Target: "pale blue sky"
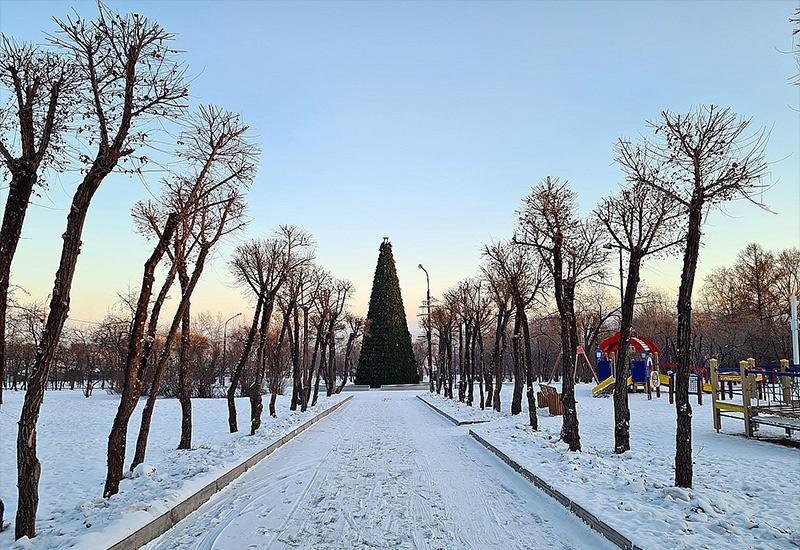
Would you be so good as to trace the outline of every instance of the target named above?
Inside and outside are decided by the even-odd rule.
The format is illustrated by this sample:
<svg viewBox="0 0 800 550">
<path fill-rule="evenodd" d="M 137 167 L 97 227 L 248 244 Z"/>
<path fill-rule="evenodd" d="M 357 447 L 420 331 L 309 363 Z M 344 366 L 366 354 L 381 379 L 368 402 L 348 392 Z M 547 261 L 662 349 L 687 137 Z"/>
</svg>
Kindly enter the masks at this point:
<svg viewBox="0 0 800 550">
<path fill-rule="evenodd" d="M 797 2 L 689 2 L 353 3 L 203 2 L 108 2 L 115 10 L 144 12 L 175 34 L 193 75 L 192 103 L 211 102 L 240 112 L 253 127 L 263 150 L 261 169 L 249 199 L 252 222 L 246 236 L 263 235 L 282 222 L 300 225 L 317 236 L 320 263 L 357 284 L 356 311 L 365 314 L 379 242 L 385 234 L 392 240 L 407 311 L 413 312 L 425 292 L 424 274 L 415 267 L 421 261 L 429 269 L 435 296 L 459 279 L 477 273 L 480 243 L 510 235 L 521 197 L 546 174 L 571 180 L 585 212 L 617 186 L 619 172 L 612 162 L 612 144 L 619 135 L 635 137 L 662 109 L 683 110 L 706 102 L 728 106 L 773 130 L 768 150 L 773 188 L 764 196 L 776 216 L 741 203 L 710 218 L 701 259 L 700 274 L 732 261 L 737 251 L 753 239 L 775 249 L 800 244 L 798 91 L 788 80 L 795 71 L 788 20 Z M 138 284 L 147 247 L 132 231 L 128 208 L 147 193 L 139 181 L 116 176 L 104 183 L 92 206 L 73 292 L 72 316 L 94 320 L 105 313 L 120 289 Z M 69 174 L 55 184 L 31 211 L 13 269 L 13 280 L 41 299 L 50 291 L 74 177 Z M 42 41 L 42 31 L 53 29 L 49 16 L 65 16 L 71 7 L 89 16 L 93 2 L 0 0 L 0 30 L 23 40 Z M 230 242 L 220 252 L 193 299 L 194 310 L 231 313 L 246 309 L 238 290 L 231 287 L 226 265 Z M 645 268 L 645 281 L 655 287 L 674 288 L 679 284 L 679 262 L 663 261 Z"/>
</svg>

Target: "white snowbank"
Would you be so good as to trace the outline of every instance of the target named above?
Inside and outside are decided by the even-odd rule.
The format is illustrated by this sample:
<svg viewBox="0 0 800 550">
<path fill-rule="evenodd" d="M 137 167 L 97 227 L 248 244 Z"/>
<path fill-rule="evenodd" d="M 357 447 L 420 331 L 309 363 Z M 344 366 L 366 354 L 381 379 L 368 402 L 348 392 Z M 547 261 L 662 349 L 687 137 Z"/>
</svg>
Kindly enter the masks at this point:
<svg viewBox="0 0 800 550">
<path fill-rule="evenodd" d="M 37 537 L 31 541 L 13 542 L 13 521 L 16 511 L 16 424 L 24 395 L 20 392 L 6 392 L 0 415 L 0 493 L 5 505 L 5 520 L 10 529 L 0 534 L 0 548 L 28 548 L 31 542 L 38 548 L 103 548 L 116 541 L 123 532 L 129 532 L 149 521 L 308 419 L 346 396 L 321 397 L 317 406 L 306 413 L 289 411 L 290 394 L 277 398 L 277 418 L 268 417 L 266 402 L 261 430 L 253 437 L 249 437 L 249 404 L 246 398 L 237 399 L 239 433 L 229 434 L 227 419 L 227 402 L 223 399 L 193 399 L 193 450 L 176 451 L 180 435 L 180 407 L 177 399 L 160 399 L 156 405 L 151 428 L 146 462 L 140 465 L 122 481 L 120 493 L 107 499 L 101 497 L 105 475 L 107 438 L 118 404 L 118 397 L 97 392 L 87 400 L 80 391 L 65 391 L 46 392 L 38 429 L 38 452 L 42 467 L 39 491 L 40 500 L 37 517 Z M 132 457 L 144 400 L 141 400 L 129 426 L 126 467 Z"/>
<path fill-rule="evenodd" d="M 592 398 L 590 385 L 578 385 L 576 392 L 583 452 L 571 453 L 559 439 L 561 417 L 549 417 L 544 409 L 539 409 L 540 432 L 533 432 L 527 425 L 527 407 L 523 396 L 523 413 L 515 418 L 508 414 L 512 388 L 506 384 L 503 389 L 503 414 L 490 413 L 496 420 L 469 427 L 474 431 L 592 513 L 613 526 L 643 548 L 800 548 L 800 450 L 740 437 L 742 424 L 726 418 L 722 425 L 728 433 L 716 433 L 712 426 L 710 398 L 701 407 L 693 402 L 694 489 L 686 490 L 672 486 L 675 437 L 675 410 L 665 397 L 648 401 L 644 394 L 630 394 L 631 424 L 631 451 L 619 456 L 613 453 L 613 403 L 611 399 Z M 459 418 L 469 416 L 466 404 L 454 403 Z"/>
</svg>

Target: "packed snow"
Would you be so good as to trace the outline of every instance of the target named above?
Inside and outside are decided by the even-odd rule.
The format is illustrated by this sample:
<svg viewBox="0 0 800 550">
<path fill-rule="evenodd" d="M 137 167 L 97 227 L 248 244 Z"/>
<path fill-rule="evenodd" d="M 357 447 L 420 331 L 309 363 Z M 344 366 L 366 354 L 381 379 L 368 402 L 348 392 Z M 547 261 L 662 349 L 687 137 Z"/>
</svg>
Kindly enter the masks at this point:
<svg viewBox="0 0 800 550">
<path fill-rule="evenodd" d="M 485 422 L 493 419 L 497 417 L 497 413 L 490 409 L 480 409 L 479 406 L 469 407 L 455 400 L 445 399 L 437 394 L 424 393 L 419 396 L 420 399 L 433 406 L 438 410 L 442 412 L 459 424 L 469 424 Z"/>
<path fill-rule="evenodd" d="M 521 416 L 508 414 L 512 385 L 503 385 L 503 413 L 471 407 L 423 391 L 355 392 L 353 401 L 272 454 L 151 545 L 148 550 L 179 548 L 422 548 L 611 548 L 610 544 L 468 436 L 472 430 L 643 548 L 799 548 L 800 538 L 800 450 L 742 437 L 742 423 L 725 418 L 721 435 L 712 430 L 710 399 L 700 406 L 693 402 L 694 489 L 673 488 L 675 413 L 666 396 L 648 401 L 643 394 L 630 394 L 632 451 L 614 455 L 612 399 L 592 398 L 590 385 L 579 385 L 576 390 L 583 452 L 572 453 L 557 439 L 562 421 L 539 408 L 540 432 L 530 431 L 524 397 Z M 194 399 L 194 450 L 175 451 L 179 435 L 179 403 L 171 399 L 158 400 L 146 462 L 129 474 L 117 496 L 102 499 L 107 434 L 119 400 L 115 395 L 97 394 L 86 400 L 80 392 L 52 391 L 46 394 L 39 430 L 39 453 L 43 466 L 36 540 L 13 543 L 13 527 L 0 535 L 0 548 L 104 548 L 160 513 L 311 417 L 288 411 L 288 397 L 278 398 L 278 419 L 267 417 L 257 437 L 247 437 L 249 408 L 245 399 L 237 400 L 241 433 L 228 434 L 225 400 Z M 0 414 L 0 491 L 6 506 L 6 523 L 12 522 L 16 507 L 14 439 L 22 392 L 8 392 Z M 484 422 L 457 427 L 418 400 L 420 396 L 459 421 Z M 129 429 L 128 460 L 137 434 L 140 405 Z M 319 411 L 347 395 L 320 400 Z"/>
<path fill-rule="evenodd" d="M 7 391 L 0 412 L 0 493 L 5 505 L 5 520 L 9 528 L 0 535 L 0 548 L 104 548 L 120 539 L 127 533 L 143 525 L 308 419 L 347 396 L 321 397 L 316 407 L 305 413 L 289 411 L 290 396 L 279 396 L 277 403 L 277 418 L 270 418 L 265 409 L 262 426 L 255 437 L 249 437 L 249 404 L 246 398 L 237 399 L 239 433 L 229 434 L 226 399 L 193 399 L 193 450 L 176 451 L 180 435 L 180 407 L 177 399 L 161 399 L 157 402 L 151 428 L 146 462 L 137 467 L 121 485 L 120 493 L 107 499 L 102 497 L 105 475 L 107 438 L 119 401 L 118 396 L 97 392 L 88 399 L 79 391 L 62 390 L 46 392 L 39 424 L 37 441 L 42 470 L 39 489 L 40 501 L 37 516 L 37 538 L 13 542 L 13 522 L 17 503 L 16 480 L 16 427 L 24 393 Z M 129 426 L 126 467 L 132 457 L 144 400 L 141 400 Z"/>
<path fill-rule="evenodd" d="M 182 549 L 303 548 L 311 549 L 376 548 L 467 549 L 502 548 L 506 549 L 611 548 L 610 544 L 473 440 L 465 427 L 456 427 L 419 400 L 415 391 L 359 391 L 351 402 L 271 455 L 159 539 L 148 545 L 148 550 Z"/>
<path fill-rule="evenodd" d="M 674 487 L 675 410 L 663 392 L 661 399 L 648 400 L 645 394 L 630 394 L 631 424 L 631 451 L 621 455 L 613 454 L 613 399 L 591 397 L 591 384 L 576 387 L 582 452 L 572 453 L 559 439 L 562 417 L 550 417 L 545 409 L 539 409 L 540 432 L 533 432 L 527 425 L 527 406 L 523 395 L 523 413 L 513 418 L 508 412 L 513 386 L 503 385 L 503 413 L 485 411 L 479 414 L 491 416 L 492 422 L 471 425 L 470 429 L 643 548 L 800 548 L 800 450 L 742 437 L 743 422 L 723 418 L 723 432 L 718 434 L 713 429 L 710 400 L 707 395 L 702 406 L 693 401 L 694 488 L 688 490 Z M 425 398 L 459 419 L 473 418 L 476 413 L 466 405 L 429 394 Z"/>
</svg>

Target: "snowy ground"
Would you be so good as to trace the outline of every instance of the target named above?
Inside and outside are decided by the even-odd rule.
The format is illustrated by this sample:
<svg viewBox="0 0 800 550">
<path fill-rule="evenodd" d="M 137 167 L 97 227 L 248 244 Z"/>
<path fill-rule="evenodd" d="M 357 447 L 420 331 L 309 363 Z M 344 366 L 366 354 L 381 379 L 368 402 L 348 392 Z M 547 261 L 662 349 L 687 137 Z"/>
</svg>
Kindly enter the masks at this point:
<svg viewBox="0 0 800 550">
<path fill-rule="evenodd" d="M 610 548 L 610 544 L 476 443 L 464 427 L 456 427 L 419 400 L 414 391 L 358 392 L 349 404 L 287 444 L 225 489 L 163 537 L 148 545 L 149 550 L 181 549 L 304 548 L 313 549 L 380 548 L 483 549 Z"/>
<path fill-rule="evenodd" d="M 675 412 L 665 396 L 648 402 L 644 394 L 630 394 L 632 451 L 621 455 L 613 454 L 613 400 L 591 397 L 591 385 L 579 385 L 576 392 L 583 452 L 571 454 L 558 438 L 562 417 L 548 417 L 545 409 L 539 409 L 541 431 L 535 434 L 527 426 L 527 408 L 523 397 L 523 414 L 512 418 L 508 413 L 512 387 L 506 384 L 503 389 L 503 414 L 488 413 L 494 421 L 469 426 L 477 433 L 559 490 L 620 531 L 642 548 L 800 548 L 800 450 L 737 436 L 743 432 L 742 422 L 723 418 L 723 433 L 717 434 L 713 429 L 709 395 L 701 407 L 693 402 L 694 489 L 684 490 L 673 487 Z M 460 419 L 474 415 L 466 405 L 449 403 L 448 413 Z M 426 396 L 438 406 L 442 397 Z"/>
<path fill-rule="evenodd" d="M 498 417 L 498 413 L 490 409 L 480 410 L 478 400 L 475 407 L 468 407 L 456 400 L 445 399 L 438 394 L 422 393 L 419 397 L 432 405 L 460 423 L 476 423 L 488 421 Z"/>
<path fill-rule="evenodd" d="M 246 398 L 236 400 L 240 433 L 229 434 L 227 422 L 227 405 L 224 399 L 193 399 L 194 450 L 176 451 L 180 433 L 180 409 L 177 399 L 162 399 L 157 402 L 151 429 L 146 463 L 140 467 L 135 478 L 123 480 L 119 494 L 107 499 L 101 497 L 105 474 L 107 437 L 118 405 L 118 397 L 98 392 L 87 400 L 80 391 L 47 391 L 38 428 L 38 453 L 42 463 L 37 520 L 37 536 L 32 543 L 16 543 L 20 547 L 101 549 L 117 539 L 122 531 L 143 524 L 278 438 L 323 409 L 346 396 L 321 397 L 316 409 L 304 414 L 289 412 L 289 396 L 279 397 L 277 409 L 278 419 L 271 419 L 265 411 L 262 428 L 255 437 L 249 437 L 249 405 Z M 15 444 L 16 428 L 23 397 L 22 392 L 5 392 L 0 417 L 0 492 L 5 505 L 5 520 L 12 523 L 8 530 L 0 534 L 0 548 L 13 547 L 13 521 L 17 505 Z M 143 399 L 132 419 L 128 434 L 126 466 L 133 455 Z"/>
<path fill-rule="evenodd" d="M 800 548 L 800 450 L 740 437 L 742 424 L 725 418 L 723 435 L 713 432 L 710 405 L 694 406 L 695 488 L 686 492 L 673 487 L 674 409 L 665 397 L 648 401 L 643 394 L 630 395 L 633 451 L 617 457 L 611 451 L 613 437 L 612 400 L 591 398 L 590 385 L 578 386 L 577 393 L 583 453 L 569 453 L 557 437 L 562 420 L 539 409 L 541 432 L 533 433 L 526 425 L 527 413 L 512 418 L 508 413 L 512 386 L 503 387 L 503 413 L 473 409 L 421 391 L 356 392 L 353 401 L 273 454 L 152 545 L 149 550 L 176 548 L 488 548 L 606 548 L 610 545 L 550 498 L 541 493 L 468 436 L 470 428 L 644 548 Z M 103 548 L 124 530 L 143 523 L 310 417 L 289 412 L 287 399 L 278 400 L 278 420 L 268 419 L 257 437 L 227 433 L 225 400 L 194 400 L 195 450 L 175 451 L 179 435 L 179 407 L 176 400 L 158 401 L 147 462 L 135 478 L 123 481 L 121 494 L 109 499 L 100 498 L 105 469 L 106 438 L 119 398 L 99 393 L 87 400 L 78 392 L 48 392 L 40 419 L 39 448 L 43 465 L 38 525 L 39 537 L 18 547 L 49 548 Z M 0 414 L 0 491 L 6 506 L 6 521 L 13 520 L 16 505 L 14 441 L 22 394 L 9 392 Z M 456 427 L 418 400 L 419 394 L 460 420 L 489 419 L 487 423 Z M 246 428 L 249 409 L 244 399 L 238 401 L 240 427 Z M 0 535 L 0 548 L 13 547 L 13 529 Z M 138 410 L 129 433 L 129 459 L 138 424 Z M 333 402 L 322 398 L 319 410 Z"/>
</svg>

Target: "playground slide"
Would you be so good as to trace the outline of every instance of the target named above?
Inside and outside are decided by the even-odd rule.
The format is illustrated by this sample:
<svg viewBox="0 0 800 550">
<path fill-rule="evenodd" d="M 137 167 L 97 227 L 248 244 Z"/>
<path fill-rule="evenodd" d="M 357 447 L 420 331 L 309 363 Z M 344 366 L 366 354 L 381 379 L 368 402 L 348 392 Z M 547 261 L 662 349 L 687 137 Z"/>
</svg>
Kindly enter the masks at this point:
<svg viewBox="0 0 800 550">
<path fill-rule="evenodd" d="M 601 382 L 596 386 L 592 390 L 593 397 L 599 397 L 612 394 L 613 393 L 615 380 L 614 376 L 610 376 Z M 632 383 L 632 378 L 629 376 L 627 380 L 627 384 L 629 387 Z"/>
<path fill-rule="evenodd" d="M 602 381 L 596 386 L 592 390 L 593 397 L 598 397 L 609 393 L 613 390 L 614 376 L 610 376 Z"/>
</svg>

